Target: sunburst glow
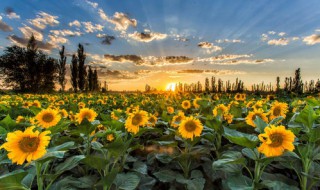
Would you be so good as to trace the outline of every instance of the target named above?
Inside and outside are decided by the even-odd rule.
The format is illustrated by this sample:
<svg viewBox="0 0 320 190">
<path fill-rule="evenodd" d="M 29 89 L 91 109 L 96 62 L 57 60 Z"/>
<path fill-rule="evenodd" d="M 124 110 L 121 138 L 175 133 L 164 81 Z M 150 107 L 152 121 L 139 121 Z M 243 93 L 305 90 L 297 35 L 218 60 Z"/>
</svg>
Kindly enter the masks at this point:
<svg viewBox="0 0 320 190">
<path fill-rule="evenodd" d="M 174 83 L 169 83 L 166 87 L 166 91 L 175 91 L 175 87 L 177 85 Z"/>
</svg>

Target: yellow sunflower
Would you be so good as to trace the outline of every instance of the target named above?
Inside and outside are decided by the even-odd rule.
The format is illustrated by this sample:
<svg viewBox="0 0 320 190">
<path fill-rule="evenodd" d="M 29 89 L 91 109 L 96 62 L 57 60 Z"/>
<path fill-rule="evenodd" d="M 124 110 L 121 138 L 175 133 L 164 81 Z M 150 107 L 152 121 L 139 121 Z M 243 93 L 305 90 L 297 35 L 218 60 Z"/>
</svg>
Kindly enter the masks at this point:
<svg viewBox="0 0 320 190">
<path fill-rule="evenodd" d="M 279 156 L 283 154 L 285 150 L 292 151 L 293 151 L 295 147 L 294 146 L 293 144 L 295 136 L 290 130 L 286 130 L 284 126 L 278 126 L 270 125 L 270 127 L 266 127 L 264 130 L 265 133 L 259 135 L 259 139 L 262 143 L 258 149 L 259 152 L 263 153 L 266 157 L 270 157 Z"/>
<path fill-rule="evenodd" d="M 26 121 L 26 119 L 22 116 L 18 116 L 16 119 L 16 123 L 21 123 Z"/>
<path fill-rule="evenodd" d="M 59 113 L 63 118 L 67 118 L 68 116 L 68 112 L 64 109 L 63 109 L 59 111 Z"/>
<path fill-rule="evenodd" d="M 232 114 L 228 113 L 226 113 L 225 115 L 224 113 L 224 118 L 227 122 L 228 124 L 232 123 L 233 119 L 234 116 Z"/>
<path fill-rule="evenodd" d="M 44 128 L 48 128 L 57 125 L 61 118 L 57 110 L 50 109 L 46 109 L 41 111 L 35 116 L 35 118 L 40 126 Z"/>
<path fill-rule="evenodd" d="M 41 107 L 41 103 L 37 100 L 35 100 L 35 101 L 31 103 L 31 107 L 32 106 L 40 108 Z"/>
<path fill-rule="evenodd" d="M 83 120 L 85 118 L 90 122 L 94 121 L 97 116 L 97 113 L 93 110 L 88 108 L 84 108 L 82 109 L 81 109 L 79 113 L 76 116 L 76 120 L 78 121 L 79 125 Z"/>
<path fill-rule="evenodd" d="M 185 117 L 184 112 L 180 111 L 179 111 L 177 115 L 173 116 L 172 120 L 170 125 L 175 128 L 179 127 L 179 126 L 181 122 Z"/>
<path fill-rule="evenodd" d="M 130 114 L 129 115 L 125 123 L 125 127 L 127 130 L 127 131 L 132 133 L 135 134 L 139 132 L 139 127 L 141 126 L 145 126 L 148 122 L 148 113 L 146 111 L 140 110 L 138 111 L 136 111 Z"/>
<path fill-rule="evenodd" d="M 200 102 L 201 98 L 195 98 L 193 101 L 193 105 L 197 110 L 200 106 L 198 103 L 199 100 Z"/>
<path fill-rule="evenodd" d="M 223 104 L 220 104 L 216 106 L 213 110 L 213 114 L 215 117 L 219 115 L 222 115 L 228 112 L 228 107 Z"/>
<path fill-rule="evenodd" d="M 189 100 L 184 100 L 181 105 L 183 109 L 187 110 L 188 109 L 191 107 L 191 104 Z"/>
<path fill-rule="evenodd" d="M 106 137 L 107 141 L 111 142 L 115 139 L 114 134 L 110 133 L 111 134 L 107 134 Z"/>
<path fill-rule="evenodd" d="M 194 137 L 199 137 L 203 129 L 203 126 L 199 119 L 195 118 L 192 116 L 188 117 L 185 117 L 181 122 L 179 126 L 178 130 L 182 137 L 188 139 L 189 137 L 192 141 Z"/>
<path fill-rule="evenodd" d="M 254 110 L 250 112 L 249 113 L 245 119 L 247 124 L 253 127 L 256 127 L 255 123 L 254 122 L 254 121 L 258 115 L 263 121 L 266 121 L 264 122 L 268 123 L 268 119 L 266 114 L 264 113 L 262 109 L 258 109 L 260 110 Z"/>
<path fill-rule="evenodd" d="M 154 127 L 156 125 L 157 121 L 157 117 L 153 115 L 151 115 L 148 120 L 148 122 L 147 126 L 152 127 Z"/>
<path fill-rule="evenodd" d="M 168 107 L 167 108 L 167 112 L 170 114 L 174 113 L 174 108 L 170 106 Z"/>
<path fill-rule="evenodd" d="M 270 116 L 269 115 L 270 120 L 271 120 L 280 116 L 286 117 L 286 113 L 288 112 L 288 104 L 286 103 L 284 103 L 276 101 L 272 104 L 272 107 L 271 107 L 269 112 Z"/>
<path fill-rule="evenodd" d="M 40 158 L 46 154 L 46 147 L 47 147 L 49 143 L 51 138 L 45 135 L 50 134 L 50 131 L 45 131 L 41 133 L 38 131 L 33 132 L 34 126 L 30 127 L 29 127 L 23 132 L 19 130 L 7 134 L 7 136 L 6 141 L 8 141 L 1 146 L 0 145 L 0 149 L 4 148 L 5 149 L 10 153 L 8 153 L 8 157 L 12 162 L 13 163 L 17 163 L 18 165 L 22 165 L 27 159 L 27 162 L 31 162 L 32 160 L 36 160 Z"/>
</svg>

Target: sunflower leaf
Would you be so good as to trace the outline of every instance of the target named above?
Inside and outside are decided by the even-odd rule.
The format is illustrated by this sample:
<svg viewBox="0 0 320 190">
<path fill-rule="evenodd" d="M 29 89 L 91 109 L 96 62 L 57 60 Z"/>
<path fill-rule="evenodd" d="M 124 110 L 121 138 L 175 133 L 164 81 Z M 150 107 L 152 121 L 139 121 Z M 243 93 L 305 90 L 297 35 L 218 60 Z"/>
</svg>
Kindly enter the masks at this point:
<svg viewBox="0 0 320 190">
<path fill-rule="evenodd" d="M 6 189 L 11 190 L 9 189 L 20 190 L 25 190 L 28 189 L 24 186 L 23 186 L 21 182 L 23 179 L 23 178 L 29 173 L 23 170 L 17 170 L 12 172 L 11 172 L 7 174 L 0 176 L 0 189 Z"/>
<path fill-rule="evenodd" d="M 223 126 L 224 130 L 224 134 L 223 134 L 225 138 L 226 138 L 231 142 L 248 148 L 252 148 L 256 147 L 259 141 L 258 142 L 258 137 L 255 135 L 243 133 L 236 130 L 231 129 L 224 127 Z"/>
</svg>

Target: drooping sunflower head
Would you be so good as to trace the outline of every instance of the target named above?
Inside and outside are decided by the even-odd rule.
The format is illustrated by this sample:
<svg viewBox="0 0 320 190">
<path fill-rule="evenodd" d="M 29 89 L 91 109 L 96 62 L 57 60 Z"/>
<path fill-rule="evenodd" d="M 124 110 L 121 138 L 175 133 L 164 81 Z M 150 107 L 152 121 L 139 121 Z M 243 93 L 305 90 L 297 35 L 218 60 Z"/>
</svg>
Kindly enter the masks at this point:
<svg viewBox="0 0 320 190">
<path fill-rule="evenodd" d="M 44 128 L 48 128 L 57 125 L 61 118 L 57 110 L 51 109 L 47 109 L 40 111 L 35 117 L 39 125 Z"/>
<path fill-rule="evenodd" d="M 180 111 L 179 110 L 178 114 L 173 117 L 170 125 L 175 128 L 176 128 L 180 125 L 181 121 L 185 119 L 185 117 L 184 112 Z"/>
<path fill-rule="evenodd" d="M 18 163 L 16 164 L 21 165 L 26 161 L 31 162 L 32 160 L 36 160 L 40 158 L 45 155 L 46 151 L 46 147 L 47 147 L 49 143 L 51 138 L 47 135 L 51 132 L 49 131 L 45 131 L 41 133 L 38 131 L 33 132 L 33 131 L 35 127 L 33 125 L 32 127 L 28 127 L 24 132 L 20 131 L 20 130 L 13 132 L 7 134 L 6 142 L 1 146 L 0 145 L 0 149 L 5 148 L 8 152 L 8 157 L 12 162 L 13 163 Z"/>
<path fill-rule="evenodd" d="M 129 114 L 129 115 L 125 123 L 125 128 L 126 128 L 128 132 L 130 132 L 134 134 L 138 133 L 140 125 L 141 126 L 145 126 L 148 122 L 148 112 L 141 110 L 137 111 L 134 111 L 136 112 Z"/>
<path fill-rule="evenodd" d="M 184 100 L 181 105 L 183 109 L 187 110 L 188 109 L 191 107 L 191 104 L 189 100 Z"/>
<path fill-rule="evenodd" d="M 189 139 L 193 140 L 194 137 L 198 137 L 200 136 L 203 129 L 203 126 L 199 119 L 195 118 L 192 116 L 188 117 L 185 117 L 181 122 L 178 129 L 179 132 L 183 138 Z"/>
<path fill-rule="evenodd" d="M 273 103 L 272 107 L 271 107 L 269 112 L 270 116 L 269 115 L 270 119 L 271 120 L 280 116 L 284 117 L 285 119 L 286 115 L 287 111 L 288 113 L 288 104 L 286 103 L 276 101 L 276 102 Z"/>
<path fill-rule="evenodd" d="M 266 157 L 270 157 L 279 156 L 283 154 L 285 150 L 292 151 L 294 150 L 294 146 L 293 144 L 295 136 L 290 130 L 286 130 L 284 126 L 279 126 L 269 125 L 271 126 L 264 128 L 264 133 L 259 135 L 259 139 L 262 143 L 258 149 L 259 152 L 263 153 Z"/>
<path fill-rule="evenodd" d="M 213 110 L 213 114 L 215 117 L 219 115 L 222 115 L 228 112 L 228 107 L 223 104 L 220 104 L 216 106 Z"/>
<path fill-rule="evenodd" d="M 88 108 L 84 108 L 82 109 L 81 109 L 79 113 L 76 116 L 76 120 L 77 118 L 78 123 L 80 123 L 86 118 L 89 122 L 93 122 L 97 116 L 97 113 L 93 110 Z"/>
<path fill-rule="evenodd" d="M 268 119 L 266 113 L 264 113 L 262 109 L 257 109 L 259 110 L 254 110 L 250 112 L 249 113 L 245 119 L 247 124 L 253 127 L 257 127 L 256 126 L 254 122 L 254 120 L 255 120 L 257 116 L 261 118 L 261 119 L 267 123 L 268 121 Z"/>
</svg>

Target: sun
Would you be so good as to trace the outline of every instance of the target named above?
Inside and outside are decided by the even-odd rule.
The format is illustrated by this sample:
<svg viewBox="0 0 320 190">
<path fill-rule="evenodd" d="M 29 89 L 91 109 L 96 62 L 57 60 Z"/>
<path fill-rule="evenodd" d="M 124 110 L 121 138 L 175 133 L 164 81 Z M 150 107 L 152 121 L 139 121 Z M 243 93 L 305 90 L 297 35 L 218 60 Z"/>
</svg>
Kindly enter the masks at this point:
<svg viewBox="0 0 320 190">
<path fill-rule="evenodd" d="M 169 83 L 166 87 L 166 91 L 175 91 L 175 87 L 177 85 L 174 83 Z"/>
</svg>

